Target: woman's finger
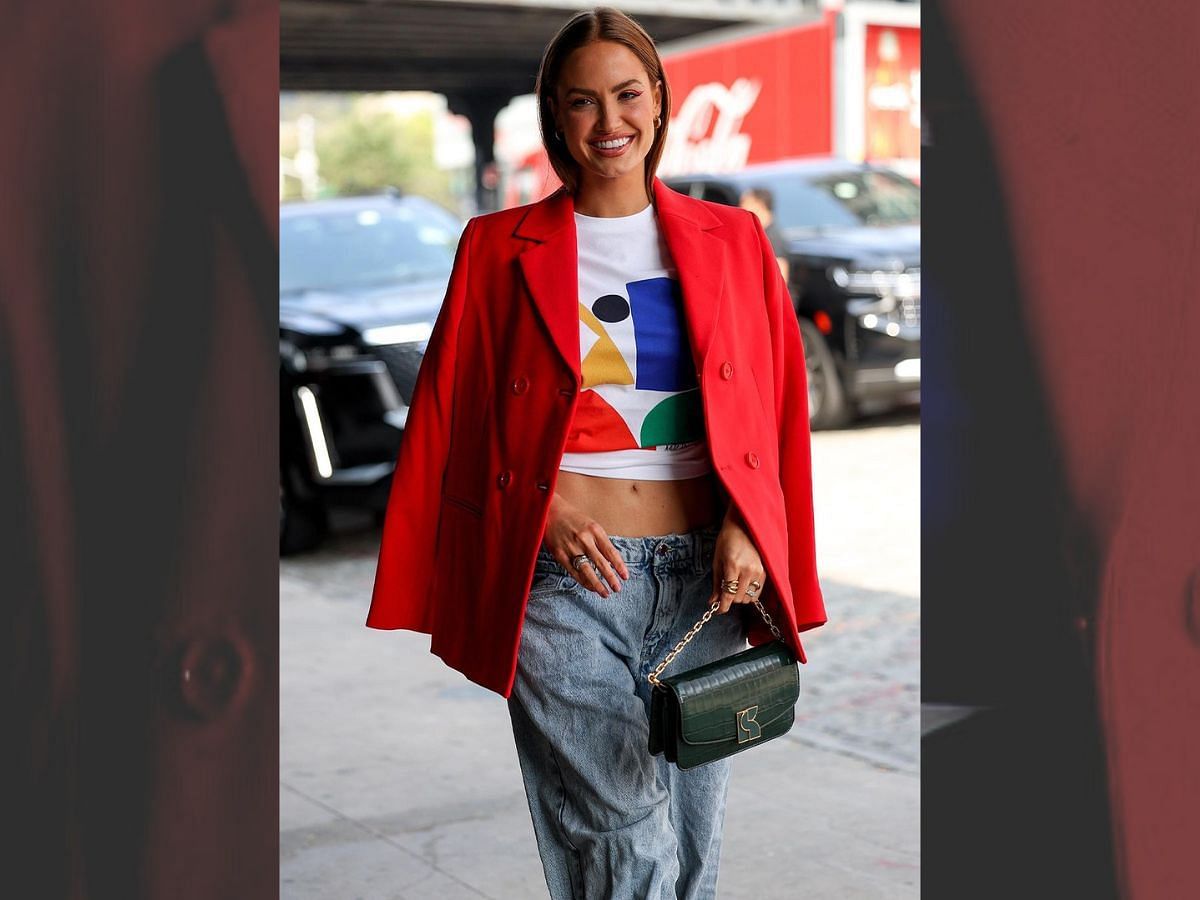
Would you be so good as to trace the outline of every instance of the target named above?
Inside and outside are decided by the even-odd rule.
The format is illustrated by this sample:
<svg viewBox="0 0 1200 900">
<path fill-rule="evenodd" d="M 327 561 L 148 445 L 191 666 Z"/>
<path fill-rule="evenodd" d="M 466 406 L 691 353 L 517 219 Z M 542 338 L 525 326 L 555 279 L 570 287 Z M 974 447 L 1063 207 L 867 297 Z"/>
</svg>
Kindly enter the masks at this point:
<svg viewBox="0 0 1200 900">
<path fill-rule="evenodd" d="M 586 547 L 585 551 L 593 562 L 598 580 L 605 581 L 602 597 L 608 595 L 610 585 L 613 590 L 620 591 L 620 581 L 613 565 L 604 551 L 601 539 L 603 536 L 603 542 L 607 544 L 607 538 L 600 526 L 596 525 L 597 532 L 583 535 L 581 539 Z"/>
<path fill-rule="evenodd" d="M 744 593 L 746 581 L 741 578 L 739 570 L 735 567 L 729 566 L 722 569 L 725 573 L 723 580 L 719 585 L 719 596 L 721 604 L 719 611 L 722 615 L 727 613 L 734 603 L 738 601 L 738 597 Z"/>
<path fill-rule="evenodd" d="M 628 569 L 618 549 L 612 543 L 607 533 L 600 529 L 597 539 L 598 546 L 620 577 L 625 580 L 629 579 Z M 620 590 L 619 584 L 616 589 Z"/>
<path fill-rule="evenodd" d="M 766 581 L 766 576 L 764 571 L 753 569 L 749 569 L 746 575 L 747 580 L 745 584 L 744 599 L 742 602 L 751 603 L 761 599 Z"/>
<path fill-rule="evenodd" d="M 603 596 L 607 596 L 608 592 L 597 571 L 596 557 L 599 555 L 594 547 L 589 548 L 580 544 L 577 549 L 568 548 L 566 552 L 570 561 L 564 566 L 571 575 L 584 587 Z M 579 567 L 574 564 L 580 556 L 587 558 L 579 561 Z"/>
<path fill-rule="evenodd" d="M 565 546 L 554 552 L 554 554 L 560 565 L 582 586 L 594 591 L 598 588 L 599 582 L 593 572 L 594 566 L 585 560 L 579 560 L 580 556 L 589 556 L 582 548 L 575 550 Z M 575 564 L 578 559 L 579 567 Z"/>
</svg>

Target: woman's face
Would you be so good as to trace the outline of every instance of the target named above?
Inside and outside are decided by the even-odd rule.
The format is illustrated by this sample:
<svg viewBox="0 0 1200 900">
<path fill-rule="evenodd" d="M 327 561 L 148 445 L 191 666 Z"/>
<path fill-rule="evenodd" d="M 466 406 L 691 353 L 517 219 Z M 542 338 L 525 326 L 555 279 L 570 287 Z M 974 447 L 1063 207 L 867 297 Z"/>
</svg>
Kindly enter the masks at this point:
<svg viewBox="0 0 1200 900">
<path fill-rule="evenodd" d="M 635 54 L 622 44 L 600 40 L 577 49 L 568 56 L 561 69 L 556 93 L 555 120 L 570 154 L 586 172 L 605 178 L 618 178 L 630 175 L 642 178 L 644 160 L 652 145 L 656 131 L 654 121 L 661 111 L 661 82 L 652 81 Z"/>
</svg>

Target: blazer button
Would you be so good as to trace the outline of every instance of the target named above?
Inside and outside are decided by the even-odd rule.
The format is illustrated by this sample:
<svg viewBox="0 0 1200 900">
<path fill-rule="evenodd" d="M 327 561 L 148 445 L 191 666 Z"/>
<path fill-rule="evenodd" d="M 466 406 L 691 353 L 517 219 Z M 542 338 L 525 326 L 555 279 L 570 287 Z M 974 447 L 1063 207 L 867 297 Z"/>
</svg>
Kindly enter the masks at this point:
<svg viewBox="0 0 1200 900">
<path fill-rule="evenodd" d="M 511 482 L 512 474 L 508 469 L 500 473 L 497 478 L 497 484 L 502 489 L 506 487 Z"/>
<path fill-rule="evenodd" d="M 511 388 L 514 394 L 519 395 L 526 393 L 529 387 L 529 383 L 528 379 L 522 376 L 513 381 Z"/>
<path fill-rule="evenodd" d="M 748 466 L 754 469 L 760 468 L 760 460 L 756 453 L 752 451 L 746 454 L 745 459 Z"/>
<path fill-rule="evenodd" d="M 240 641 L 228 637 L 214 636 L 193 639 L 184 645 L 179 656 L 179 684 L 180 698 L 186 710 L 201 720 L 209 720 L 221 715 L 230 707 L 244 682 L 248 665 L 246 648 L 240 646 Z"/>
<path fill-rule="evenodd" d="M 733 366 L 728 360 L 722 364 L 720 371 L 721 377 L 725 380 L 730 380 L 733 375 Z"/>
<path fill-rule="evenodd" d="M 546 481 L 538 481 L 536 484 L 537 489 L 544 491 L 549 491 L 550 484 Z"/>
</svg>

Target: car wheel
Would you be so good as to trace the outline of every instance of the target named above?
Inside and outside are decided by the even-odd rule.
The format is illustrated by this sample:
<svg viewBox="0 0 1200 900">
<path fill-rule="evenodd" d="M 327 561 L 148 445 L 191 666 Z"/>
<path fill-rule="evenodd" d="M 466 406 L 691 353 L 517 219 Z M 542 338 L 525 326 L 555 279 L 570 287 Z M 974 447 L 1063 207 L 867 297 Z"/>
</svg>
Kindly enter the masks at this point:
<svg viewBox="0 0 1200 900">
<path fill-rule="evenodd" d="M 280 485 L 280 556 L 286 556 L 315 549 L 323 540 L 328 530 L 328 519 L 326 511 L 320 504 L 299 499 L 286 483 L 286 479 L 281 474 Z"/>
<path fill-rule="evenodd" d="M 851 421 L 854 411 L 842 382 L 832 353 L 824 337 L 810 320 L 800 317 L 799 322 L 805 359 L 809 399 L 810 430 L 819 430 L 843 427 Z"/>
</svg>

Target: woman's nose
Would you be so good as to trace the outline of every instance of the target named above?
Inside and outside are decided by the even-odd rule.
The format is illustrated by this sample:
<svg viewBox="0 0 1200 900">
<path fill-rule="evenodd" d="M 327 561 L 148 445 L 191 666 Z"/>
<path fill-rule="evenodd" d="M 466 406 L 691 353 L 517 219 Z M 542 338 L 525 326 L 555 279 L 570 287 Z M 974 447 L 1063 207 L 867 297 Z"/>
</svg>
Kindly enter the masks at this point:
<svg viewBox="0 0 1200 900">
<path fill-rule="evenodd" d="M 607 103 L 601 106 L 598 127 L 602 132 L 608 132 L 616 130 L 619 126 L 620 120 L 619 112 L 615 104 Z"/>
</svg>

